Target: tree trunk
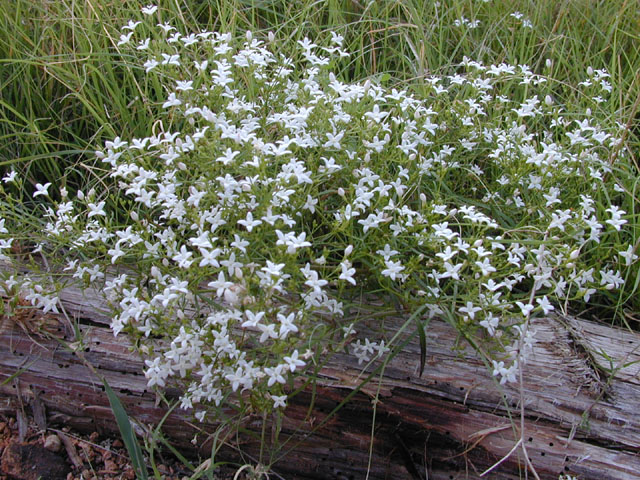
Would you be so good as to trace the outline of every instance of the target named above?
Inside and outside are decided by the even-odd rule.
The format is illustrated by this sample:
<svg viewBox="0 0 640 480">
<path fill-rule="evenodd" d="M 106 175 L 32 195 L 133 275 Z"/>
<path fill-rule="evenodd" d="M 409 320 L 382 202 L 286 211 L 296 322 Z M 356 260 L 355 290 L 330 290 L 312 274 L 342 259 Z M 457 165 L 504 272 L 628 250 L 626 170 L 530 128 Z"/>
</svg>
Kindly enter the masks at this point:
<svg viewBox="0 0 640 480">
<path fill-rule="evenodd" d="M 242 434 L 229 436 L 215 459 L 258 464 L 262 432 L 275 461 L 270 470 L 285 479 L 474 479 L 503 459 L 485 478 L 516 479 L 525 477 L 526 464 L 521 444 L 509 454 L 521 437 L 532 466 L 540 478 L 557 480 L 563 472 L 584 479 L 640 479 L 639 352 L 640 334 L 573 318 L 533 319 L 537 342 L 532 357 L 523 370 L 523 385 L 499 386 L 473 349 L 462 344 L 455 330 L 444 322 L 432 320 L 426 331 L 426 368 L 419 376 L 420 346 L 416 337 L 364 386 L 362 369 L 352 355 L 335 353 L 318 373 L 316 382 L 291 399 L 279 426 L 269 419 L 264 431 L 261 417 L 249 416 L 238 420 Z M 0 391 L 3 409 L 15 409 L 18 404 L 30 404 L 34 412 L 45 410 L 48 423 L 63 423 L 79 430 L 118 432 L 100 377 L 104 377 L 122 401 L 131 419 L 141 426 L 157 425 L 168 410 L 153 390 L 147 388 L 141 359 L 131 351 L 126 336 L 113 337 L 99 292 L 68 288 L 60 294 L 67 317 L 26 310 L 3 319 L 0 331 Z M 162 432 L 176 447 L 209 457 L 217 425 L 194 423 L 191 413 L 177 409 L 164 421 Z M 402 319 L 385 319 L 386 331 L 398 331 Z M 76 321 L 83 344 L 77 344 L 70 322 Z M 169 388 L 163 392 L 168 399 L 176 399 L 178 392 Z M 524 433 L 521 433 L 521 398 L 524 403 Z M 74 345 L 76 352 L 64 347 L 65 342 Z M 272 463 L 266 455 L 261 463 Z"/>
</svg>

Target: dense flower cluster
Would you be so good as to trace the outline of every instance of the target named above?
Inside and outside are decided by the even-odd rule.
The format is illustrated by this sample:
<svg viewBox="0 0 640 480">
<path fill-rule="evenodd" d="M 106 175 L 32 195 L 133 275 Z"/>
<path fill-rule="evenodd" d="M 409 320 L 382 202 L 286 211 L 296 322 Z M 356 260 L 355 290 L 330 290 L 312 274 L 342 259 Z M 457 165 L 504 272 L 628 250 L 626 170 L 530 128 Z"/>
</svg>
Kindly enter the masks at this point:
<svg viewBox="0 0 640 480">
<path fill-rule="evenodd" d="M 358 338 L 345 310 L 357 290 L 393 296 L 410 310 L 423 306 L 428 316 L 446 316 L 464 332 L 488 340 L 495 374 L 502 383 L 513 380 L 535 338 L 527 320 L 578 301 L 587 302 L 599 291 L 621 288 L 625 270 L 639 258 L 625 236 L 626 212 L 620 207 L 624 189 L 614 181 L 608 159 L 620 150 L 621 125 L 599 125 L 588 113 L 555 104 L 547 79 L 523 65 L 484 65 L 466 58 L 455 75 L 429 76 L 420 94 L 368 82 L 348 84 L 332 73 L 332 66 L 348 55 L 337 33 L 319 44 L 304 38 L 295 57 L 282 56 L 273 35 L 261 40 L 250 33 L 241 41 L 219 32 L 185 33 L 168 23 L 128 22 L 118 43 L 124 55 L 134 56 L 150 78 L 168 89 L 157 105 L 161 113 L 154 132 L 144 138 L 114 138 L 96 153 L 119 191 L 113 193 L 92 190 L 70 199 L 65 191 L 45 208 L 46 236 L 39 249 L 61 244 L 70 254 L 65 270 L 89 284 L 102 285 L 113 308 L 112 332 L 129 331 L 140 338 L 149 386 L 165 386 L 172 378 L 184 382 L 183 408 L 221 403 L 234 392 L 250 392 L 262 408 L 285 407 L 290 376 L 305 369 L 310 360 L 331 345 L 347 346 L 361 363 L 373 361 L 393 347 L 381 339 Z M 604 101 L 610 89 L 607 72 L 590 70 L 582 87 L 593 105 Z M 21 286 L 33 304 L 56 312 L 57 297 L 28 282 Z M 0 219 L 0 256 L 8 261 L 13 240 Z M 594 261 L 588 252 L 603 241 L 612 245 L 611 253 Z M 51 198 L 51 183 L 37 185 L 33 197 Z M 12 290 L 17 282 L 11 277 L 4 285 Z M 17 181 L 12 173 L 3 179 L 5 184 Z"/>
</svg>

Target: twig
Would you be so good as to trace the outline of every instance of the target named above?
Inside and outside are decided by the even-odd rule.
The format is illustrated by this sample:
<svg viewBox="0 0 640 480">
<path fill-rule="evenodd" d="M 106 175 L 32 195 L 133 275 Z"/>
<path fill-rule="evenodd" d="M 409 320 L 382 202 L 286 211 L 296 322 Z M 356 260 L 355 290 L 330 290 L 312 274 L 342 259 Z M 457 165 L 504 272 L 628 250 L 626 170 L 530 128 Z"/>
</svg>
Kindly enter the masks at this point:
<svg viewBox="0 0 640 480">
<path fill-rule="evenodd" d="M 60 431 L 56 431 L 56 434 L 63 444 L 68 455 L 71 461 L 75 467 L 79 469 L 83 467 L 84 463 L 80 458 L 73 444 L 70 439 L 67 435 Z"/>
<path fill-rule="evenodd" d="M 480 477 L 486 476 L 485 475 L 490 472 L 497 467 L 512 455 L 515 450 L 519 447 L 522 442 L 522 436 L 507 454 L 503 458 L 493 465 L 488 469 L 481 473 Z"/>
</svg>

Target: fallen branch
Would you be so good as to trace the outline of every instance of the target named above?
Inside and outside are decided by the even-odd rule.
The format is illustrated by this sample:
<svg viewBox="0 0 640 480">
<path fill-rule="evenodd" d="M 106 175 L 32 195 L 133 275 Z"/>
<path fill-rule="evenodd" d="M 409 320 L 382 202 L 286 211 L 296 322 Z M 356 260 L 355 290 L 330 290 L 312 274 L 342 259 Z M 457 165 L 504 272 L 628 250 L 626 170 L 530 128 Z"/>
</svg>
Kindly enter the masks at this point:
<svg viewBox="0 0 640 480">
<path fill-rule="evenodd" d="M 274 424 L 267 425 L 267 451 L 273 454 L 272 470 L 285 478 L 425 478 L 479 478 L 489 468 L 494 479 L 517 479 L 527 466 L 517 448 L 523 440 L 539 478 L 557 480 L 559 474 L 568 473 L 583 479 L 636 479 L 640 466 L 640 418 L 637 414 L 637 400 L 640 396 L 640 335 L 583 320 L 563 317 L 531 319 L 538 343 L 523 372 L 522 392 L 526 436 L 520 440 L 520 421 L 515 420 L 520 408 L 520 387 L 499 386 L 476 353 L 470 347 L 458 347 L 458 335 L 447 323 L 432 320 L 426 333 L 426 368 L 419 377 L 420 345 L 415 338 L 387 364 L 382 377 L 367 385 L 359 384 L 364 375 L 355 358 L 345 353 L 335 353 L 318 373 L 316 381 L 290 400 L 276 437 Z M 46 409 L 48 424 L 63 423 L 80 430 L 118 431 L 101 382 L 82 361 L 88 362 L 116 391 L 132 420 L 143 426 L 156 426 L 168 409 L 146 385 L 141 359 L 131 351 L 126 335 L 115 338 L 107 326 L 108 318 L 100 292 L 68 288 L 60 293 L 63 306 L 77 324 L 82 340 L 81 345 L 62 317 L 36 312 L 33 320 L 47 326 L 48 334 L 36 340 L 23 328 L 5 318 L 0 336 L 0 378 L 3 409 L 14 411 L 20 401 L 29 406 L 37 397 Z M 163 422 L 162 433 L 180 450 L 209 456 L 214 438 L 227 439 L 216 460 L 225 459 L 243 464 L 259 463 L 260 439 L 263 418 L 250 416 L 236 420 L 243 434 L 231 436 L 229 426 L 193 423 L 192 413 L 177 409 Z M 402 319 L 388 318 L 384 323 L 389 332 L 402 326 Z M 167 388 L 162 394 L 174 400 L 179 392 Z M 65 342 L 82 347 L 82 352 L 62 348 Z M 3 382 L 21 369 L 25 369 L 13 381 Z M 379 319 L 372 319 L 370 327 L 375 328 Z M 264 455 L 260 463 L 272 463 Z M 350 401 L 337 408 L 350 395 Z"/>
</svg>

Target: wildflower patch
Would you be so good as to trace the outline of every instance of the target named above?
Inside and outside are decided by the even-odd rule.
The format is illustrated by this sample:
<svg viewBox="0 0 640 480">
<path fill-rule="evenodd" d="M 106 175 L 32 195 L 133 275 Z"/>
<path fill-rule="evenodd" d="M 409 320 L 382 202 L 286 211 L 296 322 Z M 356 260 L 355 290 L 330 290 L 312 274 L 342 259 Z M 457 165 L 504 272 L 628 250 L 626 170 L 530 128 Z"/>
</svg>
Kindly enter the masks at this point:
<svg viewBox="0 0 640 480">
<path fill-rule="evenodd" d="M 558 105 L 553 80 L 525 65 L 486 65 L 466 58 L 454 74 L 429 76 L 420 90 L 398 89 L 370 81 L 355 83 L 339 79 L 332 67 L 348 58 L 341 35 L 299 42 L 296 54 L 284 56 L 274 35 L 261 39 L 249 32 L 241 40 L 220 32 L 183 33 L 170 24 L 151 21 L 154 8 L 144 7 L 148 21 L 125 24 L 118 45 L 124 58 L 166 89 L 164 98 L 150 99 L 159 113 L 154 132 L 143 138 L 115 137 L 94 152 L 106 170 L 104 181 L 115 190 L 93 189 L 70 196 L 63 185 L 36 184 L 32 197 L 42 215 L 44 236 L 33 249 L 49 260 L 65 255 L 64 270 L 85 284 L 102 287 L 113 310 L 111 325 L 114 334 L 131 333 L 145 356 L 148 386 L 183 385 L 182 405 L 203 421 L 210 410 L 242 392 L 253 409 L 264 412 L 285 407 L 293 376 L 305 372 L 327 352 L 346 348 L 364 365 L 382 358 L 394 347 L 393 332 L 381 332 L 378 338 L 360 338 L 354 308 L 373 313 L 360 299 L 375 296 L 397 306 L 399 313 L 425 312 L 425 317 L 443 316 L 465 336 L 482 346 L 500 383 L 512 382 L 536 340 L 528 320 L 588 303 L 605 292 L 618 291 L 638 265 L 627 218 L 629 199 L 625 178 L 610 162 L 627 154 L 621 140 L 625 127 L 593 115 L 610 90 L 607 71 L 588 69 L 583 85 L 584 105 Z M 48 287 L 9 276 L 2 281 L 8 293 L 22 291 L 28 301 L 46 311 L 57 311 L 56 282 Z M 20 221 L 18 206 L 0 219 L 0 260 L 15 262 L 10 223 Z M 6 195 L 20 179 L 13 171 L 2 179 Z"/>
</svg>

